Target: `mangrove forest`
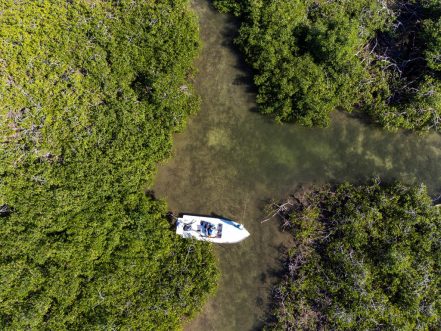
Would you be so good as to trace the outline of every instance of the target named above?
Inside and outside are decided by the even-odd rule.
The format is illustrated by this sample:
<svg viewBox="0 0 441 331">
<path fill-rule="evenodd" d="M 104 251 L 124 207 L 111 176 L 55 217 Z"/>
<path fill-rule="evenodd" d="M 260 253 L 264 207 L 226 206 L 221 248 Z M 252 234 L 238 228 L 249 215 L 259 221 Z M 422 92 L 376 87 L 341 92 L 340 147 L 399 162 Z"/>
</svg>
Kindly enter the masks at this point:
<svg viewBox="0 0 441 331">
<path fill-rule="evenodd" d="M 298 192 L 277 206 L 283 225 L 293 236 L 294 244 L 286 250 L 284 280 L 273 290 L 274 314 L 270 329 L 279 330 L 438 330 L 441 325 L 441 241 L 441 208 L 434 206 L 424 185 L 383 184 L 376 178 L 371 184 L 357 186 L 346 183 L 333 187 L 326 186 Z"/>
<path fill-rule="evenodd" d="M 371 121 L 391 130 L 402 129 L 441 131 L 441 3 L 437 0 L 412 0 L 402 1 L 368 0 L 334 1 L 296 0 L 214 0 L 215 6 L 225 12 L 231 12 L 240 18 L 241 25 L 236 42 L 254 70 L 254 82 L 258 90 L 257 101 L 261 113 L 270 115 L 277 121 L 291 121 L 308 126 L 328 126 L 330 119 L 329 114 L 336 109 L 367 114 Z"/>
<path fill-rule="evenodd" d="M 201 0 L 0 0 L 0 330 L 183 330 L 354 330 L 441 330 L 441 209 L 439 205 L 441 146 L 441 1 L 429 0 Z M 250 229 L 244 242 L 224 246 L 177 236 L 174 216 L 189 212 L 237 221 Z M 282 223 L 258 222 L 268 198 L 279 199 L 303 183 L 306 188 L 271 206 Z M 195 324 L 189 324 L 199 311 L 201 319 Z"/>
<path fill-rule="evenodd" d="M 1 138 L 0 173 L 0 330 L 168 330 L 178 328 L 183 318 L 193 314 L 215 288 L 217 271 L 210 246 L 181 240 L 170 230 L 165 203 L 145 194 L 159 161 L 170 155 L 172 133 L 181 129 L 187 117 L 198 109 L 199 102 L 193 91 L 191 81 L 193 61 L 199 46 L 197 22 L 186 1 L 22 1 L 2 0 L 0 4 L 0 126 Z"/>
</svg>

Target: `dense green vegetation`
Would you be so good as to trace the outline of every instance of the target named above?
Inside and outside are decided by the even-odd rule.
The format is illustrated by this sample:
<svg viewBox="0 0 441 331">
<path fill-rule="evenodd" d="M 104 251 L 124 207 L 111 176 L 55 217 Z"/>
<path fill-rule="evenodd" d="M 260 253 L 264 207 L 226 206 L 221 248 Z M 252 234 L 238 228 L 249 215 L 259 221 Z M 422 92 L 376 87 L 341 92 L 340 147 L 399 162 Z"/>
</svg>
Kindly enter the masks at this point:
<svg viewBox="0 0 441 331">
<path fill-rule="evenodd" d="M 156 330 L 178 329 L 181 319 L 197 310 L 215 286 L 217 272 L 210 246 L 181 240 L 171 231 L 165 217 L 166 205 L 143 193 L 150 183 L 157 162 L 169 156 L 172 133 L 182 128 L 187 116 L 197 110 L 199 102 L 189 82 L 193 60 L 198 50 L 198 33 L 195 18 L 188 10 L 188 0 L 130 1 L 79 0 L 27 1 L 0 0 L 0 329 L 5 330 Z"/>
<path fill-rule="evenodd" d="M 327 126 L 330 112 L 337 109 L 367 113 L 373 121 L 389 129 L 404 128 L 408 129 L 441 131 L 441 2 L 437 0 L 378 1 L 374 0 L 319 1 L 311 0 L 214 0 L 215 6 L 221 10 L 233 13 L 241 18 L 242 24 L 236 41 L 255 71 L 254 81 L 258 89 L 257 101 L 262 113 L 271 115 L 278 121 L 294 121 L 307 126 Z"/>
<path fill-rule="evenodd" d="M 286 264 L 286 277 L 274 291 L 275 307 L 275 319 L 270 328 L 289 330 L 439 330 L 441 326 L 441 208 L 434 206 L 424 186 L 412 187 L 399 184 L 381 185 L 376 181 L 369 185 L 359 186 L 343 184 L 335 188 L 326 187 L 307 193 L 299 192 L 283 205 L 285 224 L 294 237 L 294 245 L 288 249 Z"/>
</svg>

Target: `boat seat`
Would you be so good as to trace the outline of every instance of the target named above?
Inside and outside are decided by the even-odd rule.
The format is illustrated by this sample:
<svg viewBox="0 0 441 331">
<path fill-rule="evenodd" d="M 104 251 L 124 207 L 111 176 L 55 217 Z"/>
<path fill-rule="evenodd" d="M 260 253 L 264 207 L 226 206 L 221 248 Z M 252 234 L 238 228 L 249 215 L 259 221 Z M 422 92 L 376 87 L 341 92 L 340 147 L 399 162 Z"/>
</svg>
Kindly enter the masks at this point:
<svg viewBox="0 0 441 331">
<path fill-rule="evenodd" d="M 222 224 L 218 224 L 217 231 L 217 238 L 221 238 L 222 234 Z"/>
</svg>

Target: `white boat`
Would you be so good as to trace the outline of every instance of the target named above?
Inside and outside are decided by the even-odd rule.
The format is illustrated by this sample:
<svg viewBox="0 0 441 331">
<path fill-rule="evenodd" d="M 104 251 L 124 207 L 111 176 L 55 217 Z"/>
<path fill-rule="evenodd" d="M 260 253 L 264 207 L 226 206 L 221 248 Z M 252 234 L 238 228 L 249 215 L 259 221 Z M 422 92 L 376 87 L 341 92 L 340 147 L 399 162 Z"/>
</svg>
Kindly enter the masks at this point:
<svg viewBox="0 0 441 331">
<path fill-rule="evenodd" d="M 243 225 L 227 219 L 204 216 L 184 215 L 177 219 L 176 228 L 176 233 L 184 238 L 192 238 L 197 240 L 206 241 L 214 243 L 237 243 L 247 238 L 250 234 L 244 227 Z"/>
</svg>

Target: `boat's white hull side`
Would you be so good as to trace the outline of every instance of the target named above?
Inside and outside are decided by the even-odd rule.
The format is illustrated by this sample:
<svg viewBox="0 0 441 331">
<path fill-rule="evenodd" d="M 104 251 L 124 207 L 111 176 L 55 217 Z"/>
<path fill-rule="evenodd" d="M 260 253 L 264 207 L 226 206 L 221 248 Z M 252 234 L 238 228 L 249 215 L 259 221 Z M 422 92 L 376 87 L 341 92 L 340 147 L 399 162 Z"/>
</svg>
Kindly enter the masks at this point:
<svg viewBox="0 0 441 331">
<path fill-rule="evenodd" d="M 237 243 L 247 238 L 250 234 L 242 225 L 233 221 L 219 218 L 204 216 L 183 215 L 182 217 L 177 219 L 176 233 L 184 238 L 192 238 L 197 240 L 206 241 L 214 243 Z M 212 237 L 208 236 L 204 229 L 204 224 L 209 223 L 222 230 L 219 238 L 217 234 Z"/>
</svg>

